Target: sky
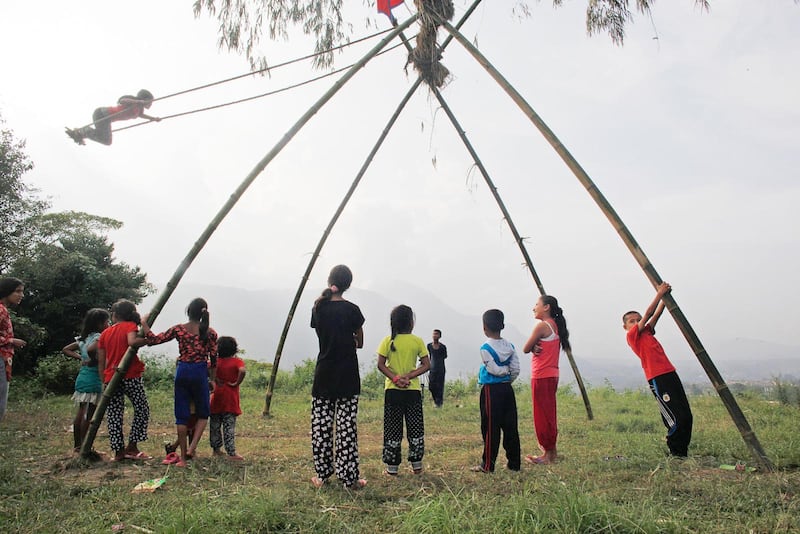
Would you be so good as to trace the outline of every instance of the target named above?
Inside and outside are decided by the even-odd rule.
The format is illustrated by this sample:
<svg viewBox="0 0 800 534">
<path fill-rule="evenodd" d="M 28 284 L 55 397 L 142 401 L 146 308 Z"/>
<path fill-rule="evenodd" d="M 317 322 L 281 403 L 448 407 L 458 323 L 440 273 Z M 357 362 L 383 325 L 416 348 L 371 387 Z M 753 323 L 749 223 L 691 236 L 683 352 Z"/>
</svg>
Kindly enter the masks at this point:
<svg viewBox="0 0 800 534">
<path fill-rule="evenodd" d="M 727 357 L 713 350 L 742 337 L 800 348 L 798 273 L 800 269 L 800 100 L 800 6 L 790 0 L 713 2 L 708 13 L 685 0 L 655 3 L 651 17 L 637 16 L 621 48 L 604 36 L 586 36 L 583 0 L 555 8 L 548 2 L 529 2 L 530 17 L 517 17 L 512 3 L 484 2 L 462 30 L 541 115 L 614 206 L 662 277 L 673 285 L 676 300 L 717 362 Z M 3 2 L 0 6 L 0 48 L 3 52 L 0 112 L 37 166 L 26 179 L 52 200 L 53 209 L 84 211 L 121 220 L 125 227 L 110 234 L 119 260 L 142 267 L 157 286 L 166 282 L 210 220 L 252 168 L 332 84 L 336 76 L 276 96 L 119 132 L 112 147 L 72 144 L 63 129 L 87 124 L 95 107 L 112 105 L 119 96 L 146 88 L 159 96 L 249 71 L 245 58 L 217 48 L 216 23 L 206 16 L 194 19 L 191 2 L 88 2 Z M 329 239 L 308 285 L 306 300 L 321 291 L 330 266 L 346 262 L 355 273 L 354 287 L 384 294 L 406 283 L 426 290 L 467 316 L 498 306 L 522 333 L 533 328 L 531 309 L 538 294 L 497 207 L 450 123 L 424 89 L 411 100 Z M 621 327 L 622 312 L 645 308 L 655 292 L 610 224 L 537 130 L 464 49 L 453 42 L 442 59 L 453 75 L 444 95 L 485 164 L 523 237 L 547 291 L 559 298 L 572 331 L 574 349 L 585 357 L 630 358 Z M 415 75 L 404 73 L 405 52 L 399 49 L 375 59 L 320 110 L 247 191 L 186 274 L 184 283 L 250 289 L 295 288 L 326 224 Z M 266 92 L 320 74 L 305 63 L 153 104 L 149 114 L 161 116 Z M 312 52 L 313 44 L 297 32 L 287 41 L 262 41 L 261 50 L 273 64 Z M 348 4 L 354 39 L 388 26 L 387 20 L 359 1 Z M 669 354 L 678 359 L 692 356 L 671 319 L 662 319 L 660 336 Z M 355 45 L 336 56 L 336 67 L 346 66 L 370 49 L 373 42 Z M 389 330 L 383 318 L 368 319 L 368 328 Z M 394 12 L 402 21 L 410 12 L 403 6 Z M 456 19 L 468 3 L 456 0 Z M 418 320 L 432 321 L 418 308 Z"/>
</svg>

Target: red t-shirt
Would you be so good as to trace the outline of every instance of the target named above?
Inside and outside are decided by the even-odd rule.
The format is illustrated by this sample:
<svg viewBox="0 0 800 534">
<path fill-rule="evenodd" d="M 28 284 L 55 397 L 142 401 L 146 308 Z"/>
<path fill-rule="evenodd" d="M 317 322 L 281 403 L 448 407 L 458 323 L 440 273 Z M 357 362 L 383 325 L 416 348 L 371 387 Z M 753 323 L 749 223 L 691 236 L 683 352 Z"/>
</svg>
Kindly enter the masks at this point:
<svg viewBox="0 0 800 534">
<path fill-rule="evenodd" d="M 240 403 L 239 386 L 233 387 L 227 383 L 238 381 L 239 369 L 243 369 L 245 365 L 244 361 L 237 357 L 227 357 L 217 359 L 216 379 L 224 384 L 216 384 L 210 400 L 210 413 L 215 414 L 228 413 L 232 413 L 237 416 L 241 414 Z"/>
<path fill-rule="evenodd" d="M 106 356 L 106 361 L 103 379 L 103 383 L 108 383 L 112 378 L 124 355 L 129 347 L 127 337 L 129 332 L 136 332 L 138 329 L 138 325 L 131 321 L 123 321 L 113 325 L 103 331 L 98 341 L 98 348 L 105 350 Z M 128 379 L 141 377 L 145 368 L 144 363 L 138 358 L 138 354 L 136 354 L 124 378 Z"/>
<path fill-rule="evenodd" d="M 108 115 L 113 115 L 110 121 L 116 121 L 134 119 L 140 117 L 144 112 L 144 104 L 138 100 L 132 100 L 128 98 L 121 98 L 119 105 L 107 108 Z"/>
<path fill-rule="evenodd" d="M 559 377 L 559 358 L 561 349 L 560 340 L 557 327 L 553 319 L 549 319 L 545 322 L 551 327 L 552 331 L 546 338 L 553 337 L 550 340 L 542 339 L 538 342 L 542 350 L 539 354 L 534 354 L 532 358 L 532 378 L 534 379 Z"/>
<path fill-rule="evenodd" d="M 675 372 L 675 367 L 672 365 L 659 341 L 654 336 L 654 331 L 651 326 L 647 326 L 640 332 L 636 324 L 628 332 L 626 338 L 628 344 L 634 352 L 640 359 L 645 376 L 648 381 L 655 377 L 671 372 Z"/>
</svg>

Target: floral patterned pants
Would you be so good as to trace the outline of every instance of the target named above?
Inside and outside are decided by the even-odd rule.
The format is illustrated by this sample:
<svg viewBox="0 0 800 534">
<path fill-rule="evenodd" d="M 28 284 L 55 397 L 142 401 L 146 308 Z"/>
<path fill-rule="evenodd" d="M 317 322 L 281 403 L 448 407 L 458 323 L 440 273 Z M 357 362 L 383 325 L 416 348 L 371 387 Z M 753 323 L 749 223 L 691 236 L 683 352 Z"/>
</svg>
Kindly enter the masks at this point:
<svg viewBox="0 0 800 534">
<path fill-rule="evenodd" d="M 312 397 L 311 432 L 312 450 L 315 470 L 319 479 L 326 480 L 335 473 L 346 487 L 355 484 L 360 477 L 359 466 L 357 425 L 358 396 L 334 399 Z"/>
<path fill-rule="evenodd" d="M 147 440 L 147 435 L 150 412 L 149 406 L 142 378 L 123 379 L 118 390 L 108 403 L 107 418 L 108 431 L 111 449 L 116 453 L 125 448 L 123 429 L 123 418 L 126 396 L 132 402 L 134 413 L 129 442 L 134 444 Z"/>
</svg>

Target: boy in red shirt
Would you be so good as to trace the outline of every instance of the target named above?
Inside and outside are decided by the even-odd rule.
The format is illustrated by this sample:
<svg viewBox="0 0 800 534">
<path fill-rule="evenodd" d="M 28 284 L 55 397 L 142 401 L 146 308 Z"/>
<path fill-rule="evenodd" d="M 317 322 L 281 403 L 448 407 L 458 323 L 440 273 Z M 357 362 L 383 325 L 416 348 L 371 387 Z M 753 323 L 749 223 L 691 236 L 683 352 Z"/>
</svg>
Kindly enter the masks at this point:
<svg viewBox="0 0 800 534">
<path fill-rule="evenodd" d="M 659 404 L 662 420 L 668 431 L 666 439 L 671 456 L 687 457 L 692 430 L 693 416 L 682 383 L 659 341 L 654 336 L 655 332 L 654 327 L 664 310 L 665 305 L 662 299 L 672 288 L 668 283 L 663 282 L 658 286 L 656 296 L 645 312 L 644 317 L 634 310 L 623 314 L 623 325 L 627 333 L 627 342 L 636 355 L 640 358 L 645 375 L 651 389 Z"/>
</svg>

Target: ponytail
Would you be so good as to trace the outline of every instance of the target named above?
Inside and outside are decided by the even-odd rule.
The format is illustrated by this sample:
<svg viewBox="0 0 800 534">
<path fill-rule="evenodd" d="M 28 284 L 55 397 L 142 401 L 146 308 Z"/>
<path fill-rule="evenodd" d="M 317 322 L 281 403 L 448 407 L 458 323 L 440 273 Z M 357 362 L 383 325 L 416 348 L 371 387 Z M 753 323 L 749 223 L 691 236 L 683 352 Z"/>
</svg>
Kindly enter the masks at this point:
<svg viewBox="0 0 800 534">
<path fill-rule="evenodd" d="M 208 332 L 210 324 L 210 320 L 207 302 L 201 298 L 196 298 L 192 300 L 187 308 L 187 315 L 190 320 L 197 321 L 199 322 L 199 338 L 205 342 L 208 338 Z"/>
<path fill-rule="evenodd" d="M 199 327 L 199 335 L 200 339 L 204 341 L 208 339 L 208 333 L 210 322 L 209 311 L 204 307 L 201 312 L 201 317 Z"/>
<path fill-rule="evenodd" d="M 411 333 L 414 325 L 414 316 L 413 311 L 408 305 L 399 305 L 392 310 L 390 316 L 391 342 L 390 347 L 390 351 L 395 352 L 396 348 L 394 342 L 395 337 L 399 334 Z"/>
<path fill-rule="evenodd" d="M 321 295 L 315 300 L 313 309 L 316 310 L 319 304 L 322 302 L 331 300 L 333 293 L 332 289 L 329 287 L 324 289 Z"/>
<path fill-rule="evenodd" d="M 340 294 L 349 289 L 353 278 L 351 270 L 345 265 L 337 265 L 331 269 L 328 279 L 328 286 L 323 290 L 321 295 L 315 301 L 313 308 L 315 312 L 319 304 L 326 301 L 330 301 L 334 294 Z"/>
<path fill-rule="evenodd" d="M 569 333 L 565 319 L 563 315 L 563 311 L 555 297 L 548 295 L 543 295 L 541 298 L 543 304 L 550 306 L 550 315 L 556 324 L 561 346 L 565 351 L 570 350 L 571 346 L 569 342 Z"/>
</svg>

